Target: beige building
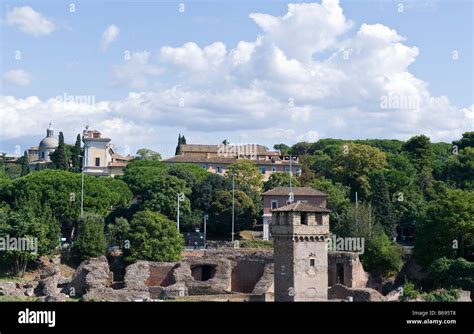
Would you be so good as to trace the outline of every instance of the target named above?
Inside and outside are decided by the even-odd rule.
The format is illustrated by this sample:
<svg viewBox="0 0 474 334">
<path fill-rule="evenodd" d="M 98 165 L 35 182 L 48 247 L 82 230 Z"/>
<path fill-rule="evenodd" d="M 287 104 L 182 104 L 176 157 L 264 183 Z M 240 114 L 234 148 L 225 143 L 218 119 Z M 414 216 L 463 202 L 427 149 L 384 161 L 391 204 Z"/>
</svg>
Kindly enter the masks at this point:
<svg viewBox="0 0 474 334">
<path fill-rule="evenodd" d="M 262 193 L 263 207 L 263 240 L 269 240 L 271 236 L 269 227 L 272 216 L 271 210 L 276 209 L 289 203 L 289 197 L 290 191 L 289 187 L 277 187 Z M 308 203 L 319 207 L 326 208 L 326 201 L 327 195 L 321 191 L 308 187 L 292 187 L 293 199 L 294 202 L 299 201 L 303 203 Z"/>
<path fill-rule="evenodd" d="M 227 173 L 229 166 L 241 159 L 252 160 L 258 167 L 266 182 L 272 173 L 279 172 L 292 172 L 298 176 L 301 172 L 301 165 L 296 161 L 292 161 L 290 169 L 290 160 L 285 160 L 279 151 L 271 151 L 265 146 L 253 144 L 245 145 L 210 145 L 182 144 L 180 147 L 180 153 L 176 156 L 163 161 L 168 164 L 179 163 L 192 163 L 202 167 L 209 172 L 224 175 Z"/>
<path fill-rule="evenodd" d="M 83 133 L 82 141 L 84 142 L 84 157 L 83 169 L 85 173 L 94 176 L 108 176 L 123 175 L 123 169 L 132 158 L 133 157 L 125 157 L 115 153 L 112 144 L 110 143 L 111 139 L 103 137 L 99 131 L 95 130 L 90 130 L 87 126 Z"/>
<path fill-rule="evenodd" d="M 271 210 L 272 214 L 271 230 L 274 243 L 274 289 L 275 301 L 320 301 L 328 299 L 328 253 L 326 240 L 329 236 L 329 216 L 330 210 L 311 204 L 299 201 Z"/>
</svg>

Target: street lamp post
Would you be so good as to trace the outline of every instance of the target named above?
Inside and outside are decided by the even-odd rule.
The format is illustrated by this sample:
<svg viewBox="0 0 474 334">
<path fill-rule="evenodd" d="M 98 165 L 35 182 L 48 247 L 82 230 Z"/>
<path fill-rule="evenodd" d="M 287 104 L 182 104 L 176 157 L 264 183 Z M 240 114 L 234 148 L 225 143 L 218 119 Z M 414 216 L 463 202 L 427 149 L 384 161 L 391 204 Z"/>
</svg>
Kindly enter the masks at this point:
<svg viewBox="0 0 474 334">
<path fill-rule="evenodd" d="M 232 178 L 232 230 L 231 239 L 233 243 L 234 241 L 234 235 L 235 217 L 235 182 L 234 177 L 235 179 L 235 173 L 233 173 L 231 174 Z"/>
<path fill-rule="evenodd" d="M 290 168 L 289 175 L 290 173 L 289 190 L 289 195 L 288 202 L 291 203 L 294 201 L 294 196 L 292 190 L 292 166 L 293 156 L 291 155 L 288 156 L 290 163 Z"/>
<path fill-rule="evenodd" d="M 180 225 L 180 202 L 184 201 L 184 193 L 178 193 L 177 196 L 177 227 L 179 233 Z"/>
<path fill-rule="evenodd" d="M 84 193 L 84 169 L 86 164 L 85 161 L 85 154 L 84 156 L 80 156 L 82 161 L 81 180 L 81 211 L 80 215 L 82 219 L 83 217 L 83 211 Z"/>
<path fill-rule="evenodd" d="M 204 217 L 204 247 L 206 248 L 207 237 L 206 226 L 207 226 L 208 214 L 205 214 Z"/>
</svg>

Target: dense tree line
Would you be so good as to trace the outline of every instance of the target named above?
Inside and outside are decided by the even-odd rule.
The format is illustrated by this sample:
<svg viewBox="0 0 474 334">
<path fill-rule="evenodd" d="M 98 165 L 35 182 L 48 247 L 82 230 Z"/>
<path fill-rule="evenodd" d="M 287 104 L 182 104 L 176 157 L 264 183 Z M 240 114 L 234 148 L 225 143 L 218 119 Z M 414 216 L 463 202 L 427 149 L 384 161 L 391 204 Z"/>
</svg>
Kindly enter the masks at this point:
<svg viewBox="0 0 474 334">
<path fill-rule="evenodd" d="M 68 146 L 60 137 L 60 148 L 51 156 L 55 168 L 31 173 L 21 161 L 16 171 L 2 159 L 0 169 L 0 233 L 19 236 L 39 236 L 39 254 L 9 252 L 2 254 L 3 260 L 9 263 L 17 274 L 21 274 L 32 257 L 58 251 L 60 233 L 72 243 L 71 254 L 77 260 L 106 253 L 107 246 L 120 246 L 128 262 L 143 259 L 158 261 L 176 261 L 184 243 L 176 227 L 178 199 L 180 208 L 180 232 L 192 231 L 202 226 L 204 215 L 208 216 L 208 237 L 230 239 L 232 215 L 232 185 L 235 185 L 235 232 L 253 229 L 262 215 L 261 193 L 278 186 L 289 186 L 289 173 L 275 173 L 265 183 L 256 165 L 250 161 L 240 161 L 231 166 L 227 175 L 210 174 L 199 166 L 187 164 L 164 164 L 159 153 L 142 148 L 124 170 L 124 175 L 114 178 L 95 178 L 86 175 L 84 185 L 84 216 L 80 210 L 81 181 L 80 166 L 81 148 L 79 136 L 74 146 Z M 367 241 L 362 260 L 366 269 L 381 275 L 392 275 L 400 269 L 403 250 L 395 241 L 414 244 L 414 258 L 434 275 L 431 286 L 472 288 L 472 281 L 464 276 L 471 271 L 474 249 L 473 241 L 474 227 L 474 133 L 465 133 L 460 139 L 451 143 L 432 143 L 427 136 L 415 136 L 405 142 L 396 140 L 356 140 L 322 139 L 314 143 L 301 142 L 290 147 L 284 144 L 274 145 L 285 154 L 299 155 L 303 174 L 292 179 L 293 186 L 309 186 L 327 193 L 327 204 L 331 211 L 331 232 L 343 237 L 364 237 Z M 185 144 L 185 137 L 180 135 L 178 144 Z"/>
</svg>

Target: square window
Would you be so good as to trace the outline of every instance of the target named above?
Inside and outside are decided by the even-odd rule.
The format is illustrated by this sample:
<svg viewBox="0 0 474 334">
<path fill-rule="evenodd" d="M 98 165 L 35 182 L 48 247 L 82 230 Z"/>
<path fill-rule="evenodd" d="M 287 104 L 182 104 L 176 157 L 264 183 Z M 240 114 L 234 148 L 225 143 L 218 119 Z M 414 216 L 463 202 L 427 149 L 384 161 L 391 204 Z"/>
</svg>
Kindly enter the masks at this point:
<svg viewBox="0 0 474 334">
<path fill-rule="evenodd" d="M 300 221 L 301 225 L 308 225 L 308 220 L 307 213 L 305 212 L 301 212 L 300 217 Z"/>
</svg>

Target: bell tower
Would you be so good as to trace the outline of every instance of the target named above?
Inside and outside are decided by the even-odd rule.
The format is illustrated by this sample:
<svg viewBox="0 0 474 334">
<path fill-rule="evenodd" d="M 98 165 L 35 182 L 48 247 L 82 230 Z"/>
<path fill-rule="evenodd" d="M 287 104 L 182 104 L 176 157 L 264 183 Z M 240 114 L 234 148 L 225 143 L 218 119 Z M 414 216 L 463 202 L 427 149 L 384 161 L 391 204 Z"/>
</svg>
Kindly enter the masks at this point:
<svg viewBox="0 0 474 334">
<path fill-rule="evenodd" d="M 328 254 L 326 241 L 329 236 L 329 209 L 298 201 L 273 210 L 272 209 L 271 231 L 274 242 L 274 281 L 275 301 L 316 301 L 327 300 L 328 284 Z"/>
</svg>

